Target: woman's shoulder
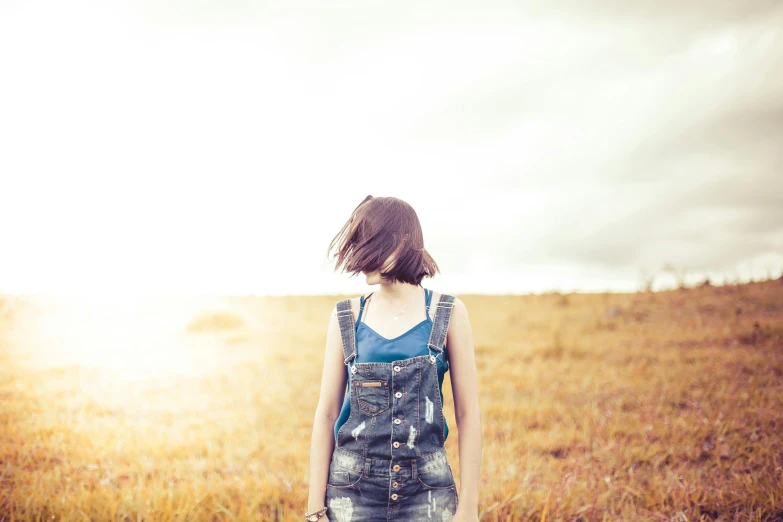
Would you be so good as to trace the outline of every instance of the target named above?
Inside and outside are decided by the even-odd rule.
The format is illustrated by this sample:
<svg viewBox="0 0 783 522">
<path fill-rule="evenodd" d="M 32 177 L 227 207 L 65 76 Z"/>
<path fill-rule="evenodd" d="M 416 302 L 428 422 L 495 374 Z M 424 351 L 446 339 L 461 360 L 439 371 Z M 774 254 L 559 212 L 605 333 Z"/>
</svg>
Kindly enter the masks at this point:
<svg viewBox="0 0 783 522">
<path fill-rule="evenodd" d="M 337 303 L 344 301 L 348 301 L 350 303 L 354 318 L 354 322 L 358 321 L 358 316 L 361 304 L 361 298 L 364 297 L 366 298 L 369 293 L 363 296 L 360 296 L 344 299 L 339 300 L 335 305 L 333 310 L 333 314 L 336 314 L 337 308 Z"/>
<path fill-rule="evenodd" d="M 464 305 L 460 299 L 454 293 L 448 292 L 439 292 L 433 289 L 428 289 L 432 291 L 432 295 L 430 303 L 430 307 L 429 311 L 431 320 L 434 320 L 435 313 L 437 309 L 437 305 L 439 302 L 442 296 L 448 296 L 453 297 L 453 304 L 456 308 L 456 306 L 464 307 Z"/>
</svg>

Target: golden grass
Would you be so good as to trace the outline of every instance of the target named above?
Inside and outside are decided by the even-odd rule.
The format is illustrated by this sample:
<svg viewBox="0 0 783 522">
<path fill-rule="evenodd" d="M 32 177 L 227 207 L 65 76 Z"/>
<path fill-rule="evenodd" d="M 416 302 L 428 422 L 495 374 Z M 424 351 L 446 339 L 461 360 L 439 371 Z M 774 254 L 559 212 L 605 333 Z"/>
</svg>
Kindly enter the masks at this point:
<svg viewBox="0 0 783 522">
<path fill-rule="evenodd" d="M 245 323 L 241 317 L 233 313 L 219 312 L 212 312 L 203 314 L 194 319 L 187 327 L 187 331 L 191 333 L 218 332 L 226 330 L 231 330 L 243 327 Z"/>
<path fill-rule="evenodd" d="M 480 506 L 481 521 L 624 520 L 783 520 L 783 386 L 783 282 L 779 280 L 733 286 L 696 288 L 655 293 L 516 296 L 460 296 L 469 309 L 474 330 L 484 437 Z M 224 300 L 227 311 L 211 316 L 198 313 L 175 325 L 193 356 L 178 356 L 174 364 L 158 364 L 148 378 L 128 378 L 122 364 L 95 366 L 85 363 L 46 366 L 57 340 L 35 343 L 24 336 L 44 315 L 62 313 L 40 304 L 0 300 L 0 494 L 0 520 L 298 521 L 306 503 L 310 432 L 320 379 L 325 331 L 331 308 L 340 296 L 319 297 L 237 298 Z M 450 380 L 443 385 L 450 432 L 447 447 L 459 486 L 458 432 L 453 413 Z M 102 350 L 129 349 L 122 330 L 106 337 Z M 229 337 L 203 339 L 192 331 L 193 324 L 227 333 Z M 152 329 L 140 333 L 153 344 L 162 338 Z"/>
</svg>

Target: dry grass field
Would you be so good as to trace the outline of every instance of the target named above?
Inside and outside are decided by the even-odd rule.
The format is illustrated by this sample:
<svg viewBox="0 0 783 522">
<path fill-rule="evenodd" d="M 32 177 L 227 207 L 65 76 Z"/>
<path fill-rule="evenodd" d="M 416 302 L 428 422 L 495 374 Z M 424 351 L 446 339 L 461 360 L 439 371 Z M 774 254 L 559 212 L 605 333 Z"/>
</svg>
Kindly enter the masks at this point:
<svg viewBox="0 0 783 522">
<path fill-rule="evenodd" d="M 0 521 L 299 521 L 306 502 L 310 433 L 320 378 L 326 329 L 331 309 L 340 296 L 317 297 L 94 300 L 0 297 Z M 630 521 L 783 520 L 783 280 L 718 287 L 709 286 L 651 293 L 506 296 L 461 296 L 471 315 L 480 383 L 484 442 L 480 506 L 481 521 L 626 520 Z M 459 486 L 458 434 L 448 376 L 443 386 L 450 432 L 447 447 Z"/>
</svg>

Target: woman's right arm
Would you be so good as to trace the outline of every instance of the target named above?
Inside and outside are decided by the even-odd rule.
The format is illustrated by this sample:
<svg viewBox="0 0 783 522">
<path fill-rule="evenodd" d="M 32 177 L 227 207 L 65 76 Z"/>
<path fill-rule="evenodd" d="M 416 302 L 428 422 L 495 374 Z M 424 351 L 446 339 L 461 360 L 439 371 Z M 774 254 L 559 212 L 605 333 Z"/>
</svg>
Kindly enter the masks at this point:
<svg viewBox="0 0 783 522">
<path fill-rule="evenodd" d="M 308 513 L 324 507 L 326 488 L 331 458 L 334 448 L 334 425 L 342 407 L 346 389 L 347 379 L 339 324 L 335 307 L 332 312 L 327 332 L 324 361 L 319 400 L 316 408 L 311 439 L 310 455 L 309 494 L 307 509 Z"/>
</svg>

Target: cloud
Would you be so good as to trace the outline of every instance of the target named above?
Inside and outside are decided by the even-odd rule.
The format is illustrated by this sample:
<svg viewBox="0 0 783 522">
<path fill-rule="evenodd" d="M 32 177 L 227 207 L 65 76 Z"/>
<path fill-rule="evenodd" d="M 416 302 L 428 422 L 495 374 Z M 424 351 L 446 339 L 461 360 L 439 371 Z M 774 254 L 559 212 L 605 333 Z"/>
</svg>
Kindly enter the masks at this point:
<svg viewBox="0 0 783 522">
<path fill-rule="evenodd" d="M 0 212 L 9 251 L 5 273 L 27 284 L 45 285 L 95 277 L 85 260 L 103 259 L 108 282 L 118 270 L 135 275 L 128 287 L 166 285 L 180 266 L 188 267 L 176 284 L 239 288 L 275 273 L 260 291 L 281 288 L 317 263 L 330 238 L 365 194 L 400 196 L 413 204 L 422 219 L 428 244 L 443 267 L 479 281 L 488 266 L 514 275 L 531 266 L 567 266 L 571 275 L 600 266 L 619 275 L 636 266 L 656 267 L 665 262 L 703 267 L 725 266 L 781 247 L 780 178 L 783 100 L 783 8 L 778 1 L 711 1 L 677 2 L 586 0 L 433 4 L 426 9 L 411 2 L 242 2 L 236 1 L 95 3 L 35 2 L 0 6 L 0 46 L 16 51 L 0 55 L 0 65 L 14 81 L 0 85 L 0 137 L 7 146 L 0 167 L 8 176 Z M 74 254 L 46 281 L 29 260 L 47 259 L 64 247 Z M 265 242 L 287 253 L 271 257 Z M 150 262 L 149 250 L 167 254 Z"/>
</svg>

